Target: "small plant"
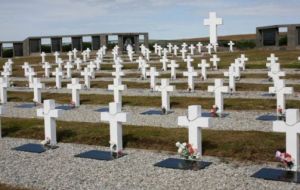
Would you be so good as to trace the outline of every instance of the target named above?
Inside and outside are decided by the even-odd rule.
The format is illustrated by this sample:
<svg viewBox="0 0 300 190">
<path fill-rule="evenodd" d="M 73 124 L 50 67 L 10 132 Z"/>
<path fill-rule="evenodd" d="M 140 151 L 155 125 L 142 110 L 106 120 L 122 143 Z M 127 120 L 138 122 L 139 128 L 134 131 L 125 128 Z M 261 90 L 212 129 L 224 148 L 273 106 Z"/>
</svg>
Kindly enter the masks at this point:
<svg viewBox="0 0 300 190">
<path fill-rule="evenodd" d="M 289 169 L 291 170 L 294 166 L 294 160 L 289 153 L 284 152 L 276 151 L 275 156 L 275 158 L 283 164 L 285 168 Z"/>
<path fill-rule="evenodd" d="M 191 144 L 186 143 L 182 143 L 178 142 L 176 143 L 176 147 L 178 147 L 178 152 L 180 155 L 182 157 L 189 160 L 195 160 L 200 158 L 200 155 L 197 149 L 194 149 Z"/>
</svg>

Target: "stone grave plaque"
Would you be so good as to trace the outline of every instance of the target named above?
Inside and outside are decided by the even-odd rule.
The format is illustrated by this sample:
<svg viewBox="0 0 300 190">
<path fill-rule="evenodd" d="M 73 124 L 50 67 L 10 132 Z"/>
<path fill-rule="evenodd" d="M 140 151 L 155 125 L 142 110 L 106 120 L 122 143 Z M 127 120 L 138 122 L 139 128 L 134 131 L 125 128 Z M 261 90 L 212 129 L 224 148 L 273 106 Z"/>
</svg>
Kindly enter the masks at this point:
<svg viewBox="0 0 300 190">
<path fill-rule="evenodd" d="M 279 181 L 287 182 L 300 183 L 300 172 L 296 172 L 287 170 L 280 169 L 264 168 L 263 168 L 251 176 L 252 177 L 266 180 Z"/>
<path fill-rule="evenodd" d="M 26 103 L 24 104 L 23 104 L 15 106 L 16 108 L 20 108 L 27 109 L 34 108 L 37 106 L 33 103 Z"/>
<path fill-rule="evenodd" d="M 84 152 L 74 156 L 76 157 L 90 159 L 98 160 L 109 161 L 117 159 L 122 157 L 126 155 L 118 156 L 115 154 L 110 153 L 112 152 L 106 151 L 100 151 L 96 150 L 92 150 L 90 151 Z"/>
<path fill-rule="evenodd" d="M 169 158 L 167 159 L 162 161 L 155 164 L 154 166 L 159 167 L 172 169 L 189 170 L 193 170 L 195 171 L 203 169 L 207 167 L 213 163 L 209 162 L 199 161 L 180 159 L 173 158 Z"/>
<path fill-rule="evenodd" d="M 270 114 L 267 114 L 259 116 L 255 119 L 257 120 L 264 121 L 276 121 L 277 120 L 277 116 L 275 115 Z"/>
<path fill-rule="evenodd" d="M 26 152 L 35 153 L 42 153 L 46 151 L 45 147 L 39 144 L 36 144 L 30 143 L 28 144 L 22 145 L 18 147 L 14 148 L 13 149 L 13 150 Z"/>
</svg>

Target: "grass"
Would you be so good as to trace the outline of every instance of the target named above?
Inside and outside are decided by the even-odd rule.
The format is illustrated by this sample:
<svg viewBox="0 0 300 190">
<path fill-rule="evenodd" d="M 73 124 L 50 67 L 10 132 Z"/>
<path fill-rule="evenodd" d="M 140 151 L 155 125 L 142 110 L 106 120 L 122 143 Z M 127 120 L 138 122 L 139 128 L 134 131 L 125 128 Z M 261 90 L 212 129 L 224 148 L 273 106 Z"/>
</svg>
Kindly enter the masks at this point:
<svg viewBox="0 0 300 190">
<path fill-rule="evenodd" d="M 2 190 L 30 190 L 26 188 L 26 189 L 25 188 L 17 187 L 5 184 L 1 183 L 0 184 L 0 190 Z"/>
<path fill-rule="evenodd" d="M 238 160 L 265 161 L 272 161 L 274 157 L 274 152 L 278 149 L 283 149 L 285 146 L 285 134 L 266 132 L 261 132 L 225 131 L 203 130 L 203 151 L 204 155 L 233 158 Z M 125 148 L 134 148 L 151 150 L 176 152 L 175 144 L 177 141 L 186 142 L 188 135 L 188 130 L 185 128 L 168 128 L 150 127 L 128 126 L 123 126 L 123 142 Z M 91 123 L 71 122 L 57 121 L 57 134 L 59 142 L 68 143 L 109 146 L 109 128 L 107 124 L 99 123 Z M 40 140 L 44 138 L 43 120 L 33 119 L 2 118 L 3 135 L 6 137 L 21 138 L 38 139 Z"/>
<path fill-rule="evenodd" d="M 229 98 L 224 100 L 224 108 L 228 110 L 276 110 L 276 99 L 249 99 L 233 98 Z M 190 98 L 182 97 L 171 97 L 171 108 L 186 108 L 190 105 L 200 105 L 206 109 L 210 109 L 214 102 L 214 98 L 206 98 L 188 97 Z M 153 97 L 137 96 L 123 96 L 123 105 L 128 106 L 134 106 L 157 107 L 161 107 L 161 97 L 157 96 Z M 85 94 L 81 94 L 81 104 L 97 104 L 106 105 L 113 100 L 113 96 L 111 95 Z M 31 102 L 33 98 L 33 93 L 29 92 L 8 92 L 8 101 L 17 102 Z M 71 99 L 71 94 L 57 93 L 43 93 L 42 96 L 43 99 L 55 99 L 57 103 L 70 103 Z M 286 100 L 287 108 L 300 108 L 300 101 L 294 100 Z"/>
</svg>

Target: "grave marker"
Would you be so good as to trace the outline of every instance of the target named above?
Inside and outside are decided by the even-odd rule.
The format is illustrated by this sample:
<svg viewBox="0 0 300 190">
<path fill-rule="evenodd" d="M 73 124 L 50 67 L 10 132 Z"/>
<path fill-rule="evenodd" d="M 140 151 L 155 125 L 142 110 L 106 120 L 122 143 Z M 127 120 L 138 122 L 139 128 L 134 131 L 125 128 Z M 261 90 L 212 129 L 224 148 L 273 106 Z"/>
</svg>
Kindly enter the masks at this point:
<svg viewBox="0 0 300 190">
<path fill-rule="evenodd" d="M 156 86 L 156 91 L 160 91 L 161 92 L 162 108 L 163 110 L 164 108 L 166 112 L 169 112 L 170 110 L 170 97 L 169 92 L 173 92 L 175 90 L 175 86 L 173 86 L 169 85 L 169 80 L 167 79 L 161 79 L 161 86 Z"/>
<path fill-rule="evenodd" d="M 122 106 L 122 95 L 121 91 L 123 91 L 127 89 L 127 86 L 126 85 L 122 85 L 122 83 L 121 78 L 114 78 L 113 83 L 113 85 L 108 85 L 108 90 L 109 90 L 113 91 L 114 95 L 114 102 L 120 104 L 121 108 Z"/>
<path fill-rule="evenodd" d="M 72 78 L 71 84 L 67 84 L 67 89 L 71 89 L 72 91 L 72 103 L 74 103 L 75 107 L 79 107 L 80 105 L 80 90 L 84 89 L 83 88 L 83 85 L 79 83 L 79 79 L 77 78 Z"/>
<path fill-rule="evenodd" d="M 179 66 L 179 64 L 177 64 L 175 60 L 171 60 L 171 63 L 166 66 L 170 68 L 171 68 L 171 80 L 175 80 L 176 78 L 176 68 L 180 67 Z"/>
<path fill-rule="evenodd" d="M 34 78 L 33 81 L 34 82 L 30 84 L 29 88 L 32 88 L 34 92 L 34 95 L 33 102 L 40 104 L 42 103 L 41 92 L 41 90 L 45 87 L 43 83 L 41 83 L 40 78 Z"/>
<path fill-rule="evenodd" d="M 208 92 L 213 92 L 215 95 L 215 104 L 217 107 L 218 108 L 217 113 L 222 114 L 224 109 L 224 102 L 223 93 L 228 93 L 229 91 L 229 87 L 225 86 L 223 86 L 223 80 L 221 79 L 215 79 L 214 86 L 208 86 Z"/>
<path fill-rule="evenodd" d="M 156 76 L 159 76 L 159 72 L 156 71 L 156 67 L 151 67 L 149 72 L 145 73 L 148 75 L 146 76 L 150 76 L 150 88 L 151 90 L 155 90 L 156 84 Z"/>
<path fill-rule="evenodd" d="M 193 92 L 194 90 L 194 77 L 198 76 L 198 74 L 195 70 L 194 72 L 194 67 L 189 67 L 188 70 L 189 71 L 183 72 L 183 76 L 189 77 L 188 78 L 188 87 L 189 91 Z"/>
</svg>

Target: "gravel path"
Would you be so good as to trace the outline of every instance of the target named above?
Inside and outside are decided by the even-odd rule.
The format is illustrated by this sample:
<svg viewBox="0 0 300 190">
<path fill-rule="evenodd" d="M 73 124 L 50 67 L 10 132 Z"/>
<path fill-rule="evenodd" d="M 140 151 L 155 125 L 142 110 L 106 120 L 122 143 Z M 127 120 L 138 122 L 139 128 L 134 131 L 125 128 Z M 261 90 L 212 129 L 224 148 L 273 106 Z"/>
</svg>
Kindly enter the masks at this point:
<svg viewBox="0 0 300 190">
<path fill-rule="evenodd" d="M 256 131 L 272 131 L 272 121 L 267 121 L 257 120 L 258 117 L 266 115 L 275 115 L 275 113 L 262 112 L 252 111 L 232 111 L 228 112 L 226 111 L 227 116 L 223 118 L 212 118 L 213 127 L 212 130 L 226 130 L 249 131 L 255 130 Z M 151 110 L 156 111 L 160 111 L 160 109 L 155 107 L 151 108 L 147 107 L 124 106 L 122 111 L 130 113 L 130 118 L 127 124 L 131 125 L 142 126 L 150 126 L 170 128 L 175 128 L 179 127 L 177 124 L 177 117 L 183 115 L 187 114 L 187 109 L 172 109 L 173 112 L 167 115 L 146 115 L 140 114 Z M 67 121 L 90 122 L 94 123 L 97 122 L 101 122 L 100 117 L 100 112 L 108 111 L 108 105 L 81 105 L 80 107 L 75 109 L 69 110 L 65 110 L 59 120 Z M 9 102 L 6 106 L 6 112 L 4 115 L 5 117 L 26 118 L 36 118 L 36 107 L 28 108 L 20 108 L 22 107 L 26 107 L 26 105 L 32 105 L 32 103 L 19 103 Z M 208 110 L 203 110 L 204 116 L 209 116 Z"/>
<path fill-rule="evenodd" d="M 107 150 L 107 148 L 95 146 L 68 144 L 59 143 L 58 149 L 48 151 L 42 154 L 34 154 L 14 151 L 10 149 L 26 143 L 40 143 L 32 140 L 4 138 L 0 140 L 0 182 L 9 184 L 38 189 L 53 189 L 57 190 L 74 189 L 104 190 L 109 189 L 168 189 L 204 189 L 208 190 L 215 189 L 223 189 L 250 190 L 276 189 L 295 190 L 300 188 L 300 185 L 289 183 L 260 180 L 250 177 L 254 173 L 265 166 L 276 167 L 272 163 L 261 165 L 250 163 L 232 162 L 228 163 L 224 162 L 220 159 L 212 157 L 204 157 L 203 160 L 214 162 L 208 168 L 198 171 L 187 171 L 159 168 L 152 165 L 167 158 L 173 157 L 177 158 L 177 155 L 170 155 L 163 153 L 132 149 L 126 149 L 127 156 L 110 162 L 75 158 L 74 155 L 86 151 L 94 149 L 103 150 Z"/>
</svg>

